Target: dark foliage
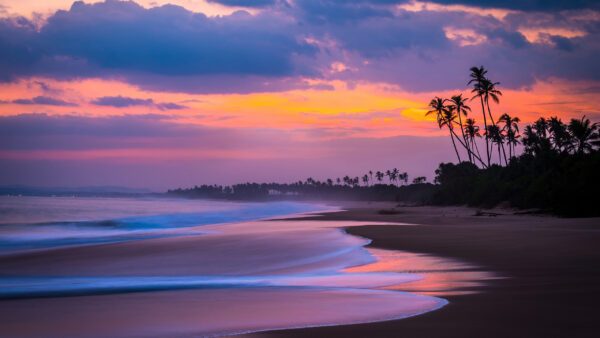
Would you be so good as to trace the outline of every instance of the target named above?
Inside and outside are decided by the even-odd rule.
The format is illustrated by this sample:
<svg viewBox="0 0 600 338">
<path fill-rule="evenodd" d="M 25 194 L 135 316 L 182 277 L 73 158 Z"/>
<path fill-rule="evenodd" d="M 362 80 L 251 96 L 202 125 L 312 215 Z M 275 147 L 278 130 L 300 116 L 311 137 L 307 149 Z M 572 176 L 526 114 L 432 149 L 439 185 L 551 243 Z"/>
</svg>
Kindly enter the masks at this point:
<svg viewBox="0 0 600 338">
<path fill-rule="evenodd" d="M 533 154 L 527 153 L 511 160 L 508 166 L 504 167 L 494 165 L 486 169 L 480 169 L 467 161 L 457 165 L 450 163 L 442 163 L 436 172 L 438 185 L 431 202 L 440 205 L 453 205 L 466 204 L 472 206 L 491 207 L 506 201 L 513 207 L 524 209 L 541 209 L 561 216 L 572 217 L 600 216 L 600 181 L 597 176 L 600 171 L 600 152 L 596 151 L 586 153 L 578 152 L 573 154 L 549 150 Z"/>
<path fill-rule="evenodd" d="M 188 189 L 177 189 L 167 191 L 169 195 L 191 198 L 202 198 L 236 200 L 258 200 L 262 201 L 275 200 L 354 200 L 377 201 L 417 202 L 424 203 L 429 201 L 430 197 L 435 189 L 435 185 L 428 183 L 424 183 L 399 186 L 388 184 L 377 184 L 369 186 L 360 186 L 356 184 L 335 184 L 310 180 L 303 182 L 298 182 L 290 184 L 268 183 L 247 183 L 230 186 L 204 185 Z"/>
</svg>

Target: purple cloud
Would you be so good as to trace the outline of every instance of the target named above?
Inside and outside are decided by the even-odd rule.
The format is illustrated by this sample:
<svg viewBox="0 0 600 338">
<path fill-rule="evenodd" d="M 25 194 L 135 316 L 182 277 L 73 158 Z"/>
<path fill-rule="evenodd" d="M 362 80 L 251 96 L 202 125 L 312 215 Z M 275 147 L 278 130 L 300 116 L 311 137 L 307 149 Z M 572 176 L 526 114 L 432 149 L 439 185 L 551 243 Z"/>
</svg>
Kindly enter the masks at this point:
<svg viewBox="0 0 600 338">
<path fill-rule="evenodd" d="M 74 107 L 78 106 L 77 104 L 49 97 L 43 96 L 38 96 L 31 99 L 16 99 L 11 102 L 15 104 L 30 105 L 40 105 L 61 106 L 65 106 Z"/>
<path fill-rule="evenodd" d="M 559 77 L 575 80 L 599 80 L 600 76 L 597 60 L 600 55 L 600 25 L 593 15 L 577 15 L 559 9 L 572 8 L 596 8 L 588 1 L 577 1 L 567 6 L 551 1 L 548 10 L 511 13 L 503 19 L 460 11 L 405 11 L 392 6 L 406 1 L 331 0 L 313 1 L 300 0 L 292 2 L 264 1 L 275 4 L 254 15 L 241 11 L 226 16 L 210 17 L 171 5 L 146 9 L 133 2 L 108 1 L 92 4 L 77 2 L 67 11 L 58 11 L 39 29 L 27 19 L 0 19 L 0 81 L 10 81 L 24 77 L 45 76 L 61 79 L 94 77 L 123 79 L 146 90 L 198 93 L 244 93 L 309 88 L 303 79 L 342 80 L 349 82 L 373 81 L 397 84 L 410 91 L 454 89 L 465 87 L 464 73 L 473 65 L 484 65 L 498 74 L 497 80 L 512 88 L 531 84 L 536 79 Z M 548 35 L 545 43 L 528 41 L 519 30 L 524 27 L 570 28 L 583 33 L 573 37 Z M 447 36 L 448 27 L 473 31 L 486 39 L 475 45 L 463 45 Z M 498 0 L 493 2 L 497 7 L 523 9 L 541 6 L 539 1 L 525 1 L 522 7 Z M 332 62 L 342 62 L 352 67 L 352 71 L 329 73 Z M 460 3 L 469 5 L 470 1 L 440 1 L 438 3 Z M 172 105 L 164 105 L 161 109 L 174 109 Z"/>
<path fill-rule="evenodd" d="M 163 103 L 156 103 L 151 99 L 141 99 L 135 98 L 125 97 L 118 95 L 120 96 L 110 96 L 100 97 L 90 102 L 95 105 L 104 106 L 110 106 L 120 108 L 134 106 L 148 106 L 155 107 L 161 110 L 175 110 L 187 108 L 186 106 L 181 105 L 174 103 L 169 102 Z"/>
<path fill-rule="evenodd" d="M 239 7 L 258 8 L 270 6 L 274 5 L 276 2 L 276 0 L 208 0 L 208 2 L 218 3 L 222 5 L 229 6 Z"/>
</svg>

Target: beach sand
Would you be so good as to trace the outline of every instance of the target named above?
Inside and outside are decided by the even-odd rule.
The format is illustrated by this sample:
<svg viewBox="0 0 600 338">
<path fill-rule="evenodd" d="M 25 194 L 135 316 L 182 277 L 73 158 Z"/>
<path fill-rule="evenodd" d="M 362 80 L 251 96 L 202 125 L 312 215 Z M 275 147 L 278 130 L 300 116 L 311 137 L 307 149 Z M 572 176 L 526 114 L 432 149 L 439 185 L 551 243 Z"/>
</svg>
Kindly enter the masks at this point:
<svg viewBox="0 0 600 338">
<path fill-rule="evenodd" d="M 484 287 L 476 287 L 473 294 L 444 296 L 450 303 L 446 307 L 426 314 L 406 319 L 377 323 L 275 331 L 246 335 L 253 337 L 467 337 L 597 337 L 600 324 L 598 317 L 600 301 L 600 218 L 567 219 L 541 215 L 515 215 L 513 210 L 491 210 L 496 216 L 475 216 L 478 210 L 464 207 L 398 207 L 389 203 L 345 203 L 346 211 L 321 215 L 314 218 L 321 220 L 348 220 L 382 222 L 402 222 L 420 224 L 415 226 L 372 225 L 348 228 L 348 233 L 373 239 L 371 247 L 411 251 L 458 259 L 464 262 L 481 266 L 497 275 L 506 278 L 487 280 Z M 379 214 L 380 210 L 393 208 L 397 214 Z"/>
</svg>

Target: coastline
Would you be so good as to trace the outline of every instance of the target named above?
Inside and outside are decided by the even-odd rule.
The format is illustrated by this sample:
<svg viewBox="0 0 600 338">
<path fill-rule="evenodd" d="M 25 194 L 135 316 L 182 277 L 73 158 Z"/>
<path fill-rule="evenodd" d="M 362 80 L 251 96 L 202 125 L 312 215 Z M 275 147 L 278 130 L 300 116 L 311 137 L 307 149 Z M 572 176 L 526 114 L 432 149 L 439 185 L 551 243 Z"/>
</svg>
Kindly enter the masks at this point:
<svg viewBox="0 0 600 338">
<path fill-rule="evenodd" d="M 516 215 L 512 210 L 492 209 L 491 215 L 477 216 L 477 209 L 462 207 L 398 207 L 393 203 L 341 203 L 344 211 L 323 214 L 310 218 L 315 220 L 358 221 L 371 221 L 375 224 L 344 229 L 350 234 L 372 239 L 369 247 L 387 249 L 403 250 L 452 258 L 481 266 L 491 272 L 506 278 L 489 280 L 473 294 L 445 296 L 450 303 L 441 309 L 410 318 L 377 323 L 272 331 L 245 335 L 245 337 L 302 337 L 317 336 L 340 337 L 384 337 L 395 336 L 418 337 L 505 337 L 509 336 L 532 337 L 566 336 L 575 337 L 594 337 L 600 327 L 596 317 L 600 296 L 600 218 L 568 219 L 542 215 Z M 393 222 L 419 224 L 415 226 L 374 225 L 380 222 Z M 396 214 L 379 214 L 379 210 L 389 210 L 396 209 Z"/>
</svg>

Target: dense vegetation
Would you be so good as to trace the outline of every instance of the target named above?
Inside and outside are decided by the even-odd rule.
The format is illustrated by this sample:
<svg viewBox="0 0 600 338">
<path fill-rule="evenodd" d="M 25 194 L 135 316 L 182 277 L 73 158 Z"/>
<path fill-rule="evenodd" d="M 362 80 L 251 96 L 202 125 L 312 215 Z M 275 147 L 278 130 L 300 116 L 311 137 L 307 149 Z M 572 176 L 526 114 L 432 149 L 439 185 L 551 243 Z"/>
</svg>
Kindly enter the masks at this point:
<svg viewBox="0 0 600 338">
<path fill-rule="evenodd" d="M 396 168 L 384 171 L 370 171 L 361 177 L 344 177 L 320 182 L 311 178 L 291 184 L 265 183 L 247 183 L 230 186 L 204 185 L 188 189 L 169 190 L 168 194 L 193 198 L 208 198 L 242 200 L 267 200 L 282 199 L 305 200 L 352 200 L 397 201 L 441 205 L 464 205 L 492 207 L 506 201 L 512 207 L 538 210 L 571 217 L 600 216 L 600 149 L 600 136 L 599 125 L 584 117 L 564 123 L 559 117 L 540 118 L 524 128 L 522 134 L 519 129 L 520 118 L 504 113 L 497 120 L 493 117 L 490 101 L 498 103 L 502 94 L 498 87 L 499 83 L 490 80 L 484 67 L 472 67 L 470 77 L 473 97 L 468 98 L 459 93 L 450 99 L 436 97 L 430 101 L 430 111 L 425 115 L 435 115 L 438 127 L 447 129 L 459 164 L 442 163 L 436 171 L 435 184 L 427 183 L 426 177 L 416 177 L 409 186 L 408 173 L 402 173 Z M 476 120 L 471 116 L 472 110 L 468 103 L 473 100 L 480 102 L 483 127 L 478 126 Z M 523 149 L 522 154 L 516 154 L 519 148 Z"/>
<path fill-rule="evenodd" d="M 426 182 L 425 177 L 414 178 L 413 184 L 407 185 L 408 175 L 403 175 L 404 185 L 394 183 L 397 181 L 391 169 L 387 185 L 382 183 L 384 175 L 381 171 L 376 173 L 380 183 L 374 184 L 371 180 L 366 178 L 360 182 L 358 177 L 352 178 L 346 176 L 343 180 L 339 178 L 335 180 L 329 179 L 323 182 L 310 178 L 290 184 L 270 183 L 246 183 L 229 186 L 211 185 L 202 185 L 187 189 L 168 190 L 168 194 L 191 198 L 202 198 L 240 200 L 341 200 L 397 201 L 424 201 L 431 197 L 436 186 Z"/>
<path fill-rule="evenodd" d="M 426 115 L 435 114 L 439 128 L 447 128 L 460 164 L 442 163 L 436 171 L 436 190 L 428 203 L 492 207 L 502 202 L 508 202 L 511 206 L 519 208 L 534 208 L 570 217 L 600 216 L 600 182 L 597 177 L 600 172 L 600 134 L 597 122 L 593 123 L 584 116 L 580 119 L 572 119 L 566 124 L 559 117 L 540 118 L 524 128 L 522 135 L 518 132 L 520 119 L 505 113 L 498 120 L 494 120 L 490 107 L 490 98 L 497 103 L 502 94 L 497 88 L 498 82 L 493 82 L 486 77 L 487 71 L 482 67 L 472 67 L 469 84 L 473 84 L 473 99 L 479 99 L 484 123 L 483 135 L 473 119 L 467 116 L 472 111 L 460 94 L 449 100 L 437 97 L 430 101 L 431 110 Z M 480 153 L 474 138 L 485 138 L 485 152 Z M 459 148 L 468 154 L 468 161 L 461 161 Z M 524 146 L 523 154 L 517 156 L 516 147 L 519 143 Z M 494 151 L 497 155 L 497 164 L 493 163 Z M 456 132 L 457 127 L 461 132 L 462 138 Z M 465 117 L 464 124 L 461 115 Z"/>
</svg>

